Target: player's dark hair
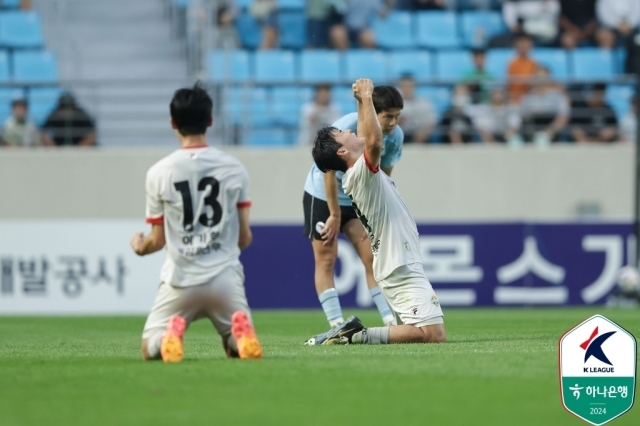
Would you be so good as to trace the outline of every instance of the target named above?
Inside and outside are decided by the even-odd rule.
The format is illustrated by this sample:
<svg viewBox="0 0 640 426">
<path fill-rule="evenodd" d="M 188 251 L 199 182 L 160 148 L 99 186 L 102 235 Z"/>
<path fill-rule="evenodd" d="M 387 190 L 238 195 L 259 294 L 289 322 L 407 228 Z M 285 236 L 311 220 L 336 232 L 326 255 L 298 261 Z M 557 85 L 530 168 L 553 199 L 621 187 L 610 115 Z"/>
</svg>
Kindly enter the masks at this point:
<svg viewBox="0 0 640 426">
<path fill-rule="evenodd" d="M 213 104 L 211 98 L 198 81 L 192 89 L 186 88 L 180 89 L 176 91 L 170 105 L 171 117 L 176 126 L 179 133 L 184 136 L 204 134 L 212 119 L 212 112 Z"/>
<path fill-rule="evenodd" d="M 325 127 L 317 131 L 312 150 L 312 156 L 318 168 L 324 173 L 328 171 L 340 171 L 345 172 L 347 169 L 347 163 L 336 152 L 343 146 L 334 137 L 333 132 L 339 130 L 334 127 Z"/>
<path fill-rule="evenodd" d="M 373 96 L 372 96 L 374 107 L 376 114 L 379 114 L 390 109 L 398 108 L 402 109 L 404 105 L 402 96 L 396 88 L 392 86 L 375 86 L 373 92 Z"/>
</svg>

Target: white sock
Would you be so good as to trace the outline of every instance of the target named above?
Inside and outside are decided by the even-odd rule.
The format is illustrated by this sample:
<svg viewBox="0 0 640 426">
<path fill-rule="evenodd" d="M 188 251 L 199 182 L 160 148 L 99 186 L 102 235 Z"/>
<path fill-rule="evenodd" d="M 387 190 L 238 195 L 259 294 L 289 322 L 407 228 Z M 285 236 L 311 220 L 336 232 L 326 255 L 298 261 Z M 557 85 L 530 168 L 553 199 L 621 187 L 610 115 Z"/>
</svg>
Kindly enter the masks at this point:
<svg viewBox="0 0 640 426">
<path fill-rule="evenodd" d="M 160 351 L 163 335 L 164 337 L 164 330 L 151 336 L 147 341 L 147 350 L 148 354 L 152 359 L 156 359 L 160 358 Z"/>
</svg>

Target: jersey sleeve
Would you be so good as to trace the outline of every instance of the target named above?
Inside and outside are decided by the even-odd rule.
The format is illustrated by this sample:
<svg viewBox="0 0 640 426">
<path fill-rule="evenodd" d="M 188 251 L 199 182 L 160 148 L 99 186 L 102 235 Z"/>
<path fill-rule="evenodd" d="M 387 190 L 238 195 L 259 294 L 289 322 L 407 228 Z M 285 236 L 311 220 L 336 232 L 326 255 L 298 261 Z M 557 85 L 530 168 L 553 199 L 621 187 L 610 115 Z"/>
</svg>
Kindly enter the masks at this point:
<svg viewBox="0 0 640 426">
<path fill-rule="evenodd" d="M 240 193 L 237 204 L 237 208 L 248 208 L 252 205 L 249 192 L 249 176 L 247 170 L 242 166 L 240 177 Z"/>
<path fill-rule="evenodd" d="M 373 167 L 367 159 L 365 152 L 344 175 L 342 179 L 343 190 L 348 194 L 353 194 L 356 188 L 367 185 L 371 177 L 378 173 L 380 167 Z"/>
<path fill-rule="evenodd" d="M 164 223 L 164 204 L 161 197 L 161 176 L 159 176 L 156 169 L 152 167 L 147 174 L 146 181 L 146 222 L 153 225 L 158 225 Z"/>
<path fill-rule="evenodd" d="M 397 126 L 390 138 L 387 139 L 384 154 L 381 158 L 380 164 L 382 168 L 386 168 L 393 167 L 401 159 L 402 153 L 402 149 L 404 141 L 404 134 L 401 128 Z"/>
</svg>

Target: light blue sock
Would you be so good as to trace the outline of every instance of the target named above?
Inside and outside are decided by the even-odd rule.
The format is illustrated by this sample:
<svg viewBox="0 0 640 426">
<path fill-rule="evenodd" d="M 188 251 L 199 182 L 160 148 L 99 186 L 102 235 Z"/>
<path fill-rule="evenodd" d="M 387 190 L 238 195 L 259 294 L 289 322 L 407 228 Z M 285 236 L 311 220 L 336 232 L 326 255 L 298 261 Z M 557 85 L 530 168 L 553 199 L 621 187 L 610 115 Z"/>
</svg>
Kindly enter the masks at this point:
<svg viewBox="0 0 640 426">
<path fill-rule="evenodd" d="M 378 309 L 383 321 L 384 325 L 397 325 L 395 317 L 391 311 L 384 296 L 383 296 L 379 287 L 376 287 L 369 289 L 372 298 Z"/>
<path fill-rule="evenodd" d="M 326 290 L 318 296 L 320 302 L 331 327 L 335 326 L 336 324 L 344 322 L 341 308 L 337 292 L 334 287 L 330 289 Z"/>
</svg>

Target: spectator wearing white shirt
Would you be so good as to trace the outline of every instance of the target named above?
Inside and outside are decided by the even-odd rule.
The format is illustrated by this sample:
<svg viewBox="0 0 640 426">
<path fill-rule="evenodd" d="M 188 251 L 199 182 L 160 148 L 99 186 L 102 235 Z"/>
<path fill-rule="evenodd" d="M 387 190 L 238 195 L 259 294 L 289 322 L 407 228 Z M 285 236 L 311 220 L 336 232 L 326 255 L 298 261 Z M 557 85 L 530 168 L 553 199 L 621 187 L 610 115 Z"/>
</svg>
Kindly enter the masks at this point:
<svg viewBox="0 0 640 426">
<path fill-rule="evenodd" d="M 599 46 L 605 48 L 612 48 L 618 45 L 624 45 L 634 34 L 640 23 L 640 0 L 598 0 L 596 4 L 596 12 L 598 20 L 601 26 L 596 35 Z"/>
<path fill-rule="evenodd" d="M 635 143 L 637 138 L 637 96 L 634 96 L 631 100 L 631 109 L 625 115 L 622 119 L 620 125 L 620 134 L 622 142 L 631 143 Z"/>
<path fill-rule="evenodd" d="M 37 127 L 33 122 L 28 119 L 28 104 L 26 100 L 22 99 L 17 99 L 12 102 L 12 115 L 5 122 L 0 131 L 1 140 L 0 145 L 5 146 L 33 146 L 40 145 L 40 135 Z"/>
<path fill-rule="evenodd" d="M 556 42 L 559 32 L 559 20 L 561 10 L 559 0 L 505 0 L 502 7 L 503 18 L 508 28 L 509 32 L 498 36 L 490 40 L 489 47 L 511 47 L 516 36 L 522 34 L 527 34 L 534 40 L 537 45 L 551 45 Z"/>
<path fill-rule="evenodd" d="M 404 75 L 397 84 L 403 97 L 404 103 L 399 123 L 404 131 L 404 139 L 405 143 L 409 143 L 413 142 L 420 143 L 427 143 L 438 121 L 437 114 L 432 104 L 426 98 L 415 97 L 416 81 L 409 75 Z"/>
<path fill-rule="evenodd" d="M 516 107 L 508 104 L 506 91 L 502 88 L 493 88 L 490 93 L 491 102 L 488 104 L 475 105 L 472 120 L 483 142 L 487 143 L 502 142 L 506 142 L 516 137 L 521 121 Z"/>
<path fill-rule="evenodd" d="M 302 106 L 299 127 L 299 144 L 304 146 L 312 144 L 316 134 L 319 129 L 330 126 L 341 117 L 341 112 L 339 107 L 331 101 L 331 88 L 327 85 L 317 85 L 314 100 Z"/>
</svg>

